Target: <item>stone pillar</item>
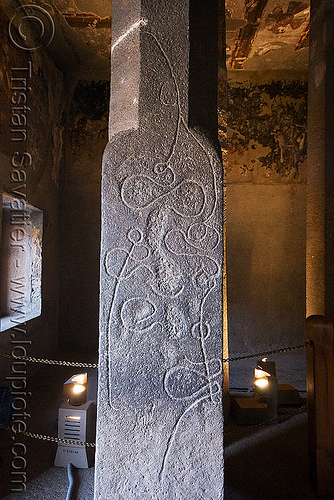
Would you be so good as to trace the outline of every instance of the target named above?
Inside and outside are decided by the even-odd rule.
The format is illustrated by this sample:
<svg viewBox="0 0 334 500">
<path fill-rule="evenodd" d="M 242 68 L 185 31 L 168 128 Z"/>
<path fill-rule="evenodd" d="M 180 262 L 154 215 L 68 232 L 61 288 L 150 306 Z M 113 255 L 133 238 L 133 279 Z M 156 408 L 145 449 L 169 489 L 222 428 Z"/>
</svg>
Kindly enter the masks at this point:
<svg viewBox="0 0 334 500">
<path fill-rule="evenodd" d="M 334 320 L 334 169 L 334 20 L 334 0 L 314 0 L 311 4 L 310 52 L 309 73 L 308 126 L 308 166 L 307 181 L 308 185 L 307 204 L 307 267 L 306 271 L 307 285 L 307 316 L 316 314 L 325 315 Z"/>
<path fill-rule="evenodd" d="M 193 0 L 113 0 L 110 135 L 103 162 L 100 321 L 100 354 L 95 499 L 223 499 L 222 315 L 222 167 L 216 135 L 217 121 L 217 2 Z"/>
</svg>

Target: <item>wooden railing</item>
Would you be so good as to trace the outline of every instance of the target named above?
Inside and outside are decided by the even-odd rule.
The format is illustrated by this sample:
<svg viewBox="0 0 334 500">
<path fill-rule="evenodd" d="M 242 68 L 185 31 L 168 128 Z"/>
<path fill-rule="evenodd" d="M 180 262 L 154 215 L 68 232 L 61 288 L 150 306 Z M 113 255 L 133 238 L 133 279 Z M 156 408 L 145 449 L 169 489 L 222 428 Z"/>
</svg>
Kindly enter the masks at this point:
<svg viewBox="0 0 334 500">
<path fill-rule="evenodd" d="M 309 410 L 309 469 L 311 482 L 320 498 L 334 498 L 334 341 L 332 321 L 323 316 L 315 315 L 306 318 L 306 337 L 312 341 L 307 347 L 307 394 Z"/>
</svg>

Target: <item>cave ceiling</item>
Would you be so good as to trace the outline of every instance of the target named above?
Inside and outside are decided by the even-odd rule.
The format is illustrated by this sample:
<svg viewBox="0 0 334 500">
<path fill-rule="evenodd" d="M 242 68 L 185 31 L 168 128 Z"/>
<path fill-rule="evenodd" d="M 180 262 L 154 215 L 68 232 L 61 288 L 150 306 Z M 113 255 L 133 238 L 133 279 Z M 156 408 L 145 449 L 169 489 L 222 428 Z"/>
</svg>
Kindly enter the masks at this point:
<svg viewBox="0 0 334 500">
<path fill-rule="evenodd" d="M 226 65 L 228 70 L 247 70 L 251 71 L 284 69 L 302 71 L 307 70 L 310 5 L 310 0 L 301 1 L 277 0 L 225 0 L 226 26 Z M 50 0 L 46 3 L 42 0 L 37 0 L 36 4 L 45 8 L 51 13 L 55 23 L 55 38 L 47 49 L 57 65 L 62 71 L 91 72 L 101 77 L 110 74 L 111 8 L 111 0 Z M 10 0 L 5 0 L 6 5 Z"/>
<path fill-rule="evenodd" d="M 308 57 L 309 26 L 310 14 L 310 0 L 301 1 L 275 0 L 226 0 L 226 59 L 228 69 L 262 70 L 271 69 L 291 69 L 303 71 L 307 69 Z"/>
</svg>

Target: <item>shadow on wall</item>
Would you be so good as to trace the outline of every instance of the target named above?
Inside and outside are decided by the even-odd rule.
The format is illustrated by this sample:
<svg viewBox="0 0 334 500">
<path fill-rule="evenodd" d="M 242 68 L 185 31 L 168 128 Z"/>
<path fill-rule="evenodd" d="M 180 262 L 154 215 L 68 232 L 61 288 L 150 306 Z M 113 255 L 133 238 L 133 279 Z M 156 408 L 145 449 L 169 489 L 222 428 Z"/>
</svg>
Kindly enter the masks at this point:
<svg viewBox="0 0 334 500">
<path fill-rule="evenodd" d="M 60 203 L 62 240 L 61 279 L 60 346 L 63 350 L 87 351 L 92 349 L 97 352 L 98 342 L 99 285 L 100 246 L 101 219 L 100 212 L 102 155 L 107 142 L 108 126 L 109 92 L 110 81 L 91 82 L 80 81 L 76 84 L 70 103 L 66 149 L 66 159 L 62 179 L 61 204 Z"/>
</svg>

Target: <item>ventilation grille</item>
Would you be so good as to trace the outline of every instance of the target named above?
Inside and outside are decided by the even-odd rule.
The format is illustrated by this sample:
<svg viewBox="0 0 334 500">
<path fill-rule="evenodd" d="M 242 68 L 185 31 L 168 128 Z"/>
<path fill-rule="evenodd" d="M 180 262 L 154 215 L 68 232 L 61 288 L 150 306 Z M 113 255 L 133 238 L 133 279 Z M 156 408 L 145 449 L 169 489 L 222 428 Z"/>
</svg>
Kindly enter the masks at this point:
<svg viewBox="0 0 334 500">
<path fill-rule="evenodd" d="M 67 439 L 73 440 L 80 441 L 80 435 L 81 425 L 80 420 L 76 420 L 70 417 L 65 417 L 64 422 L 64 438 Z"/>
</svg>

